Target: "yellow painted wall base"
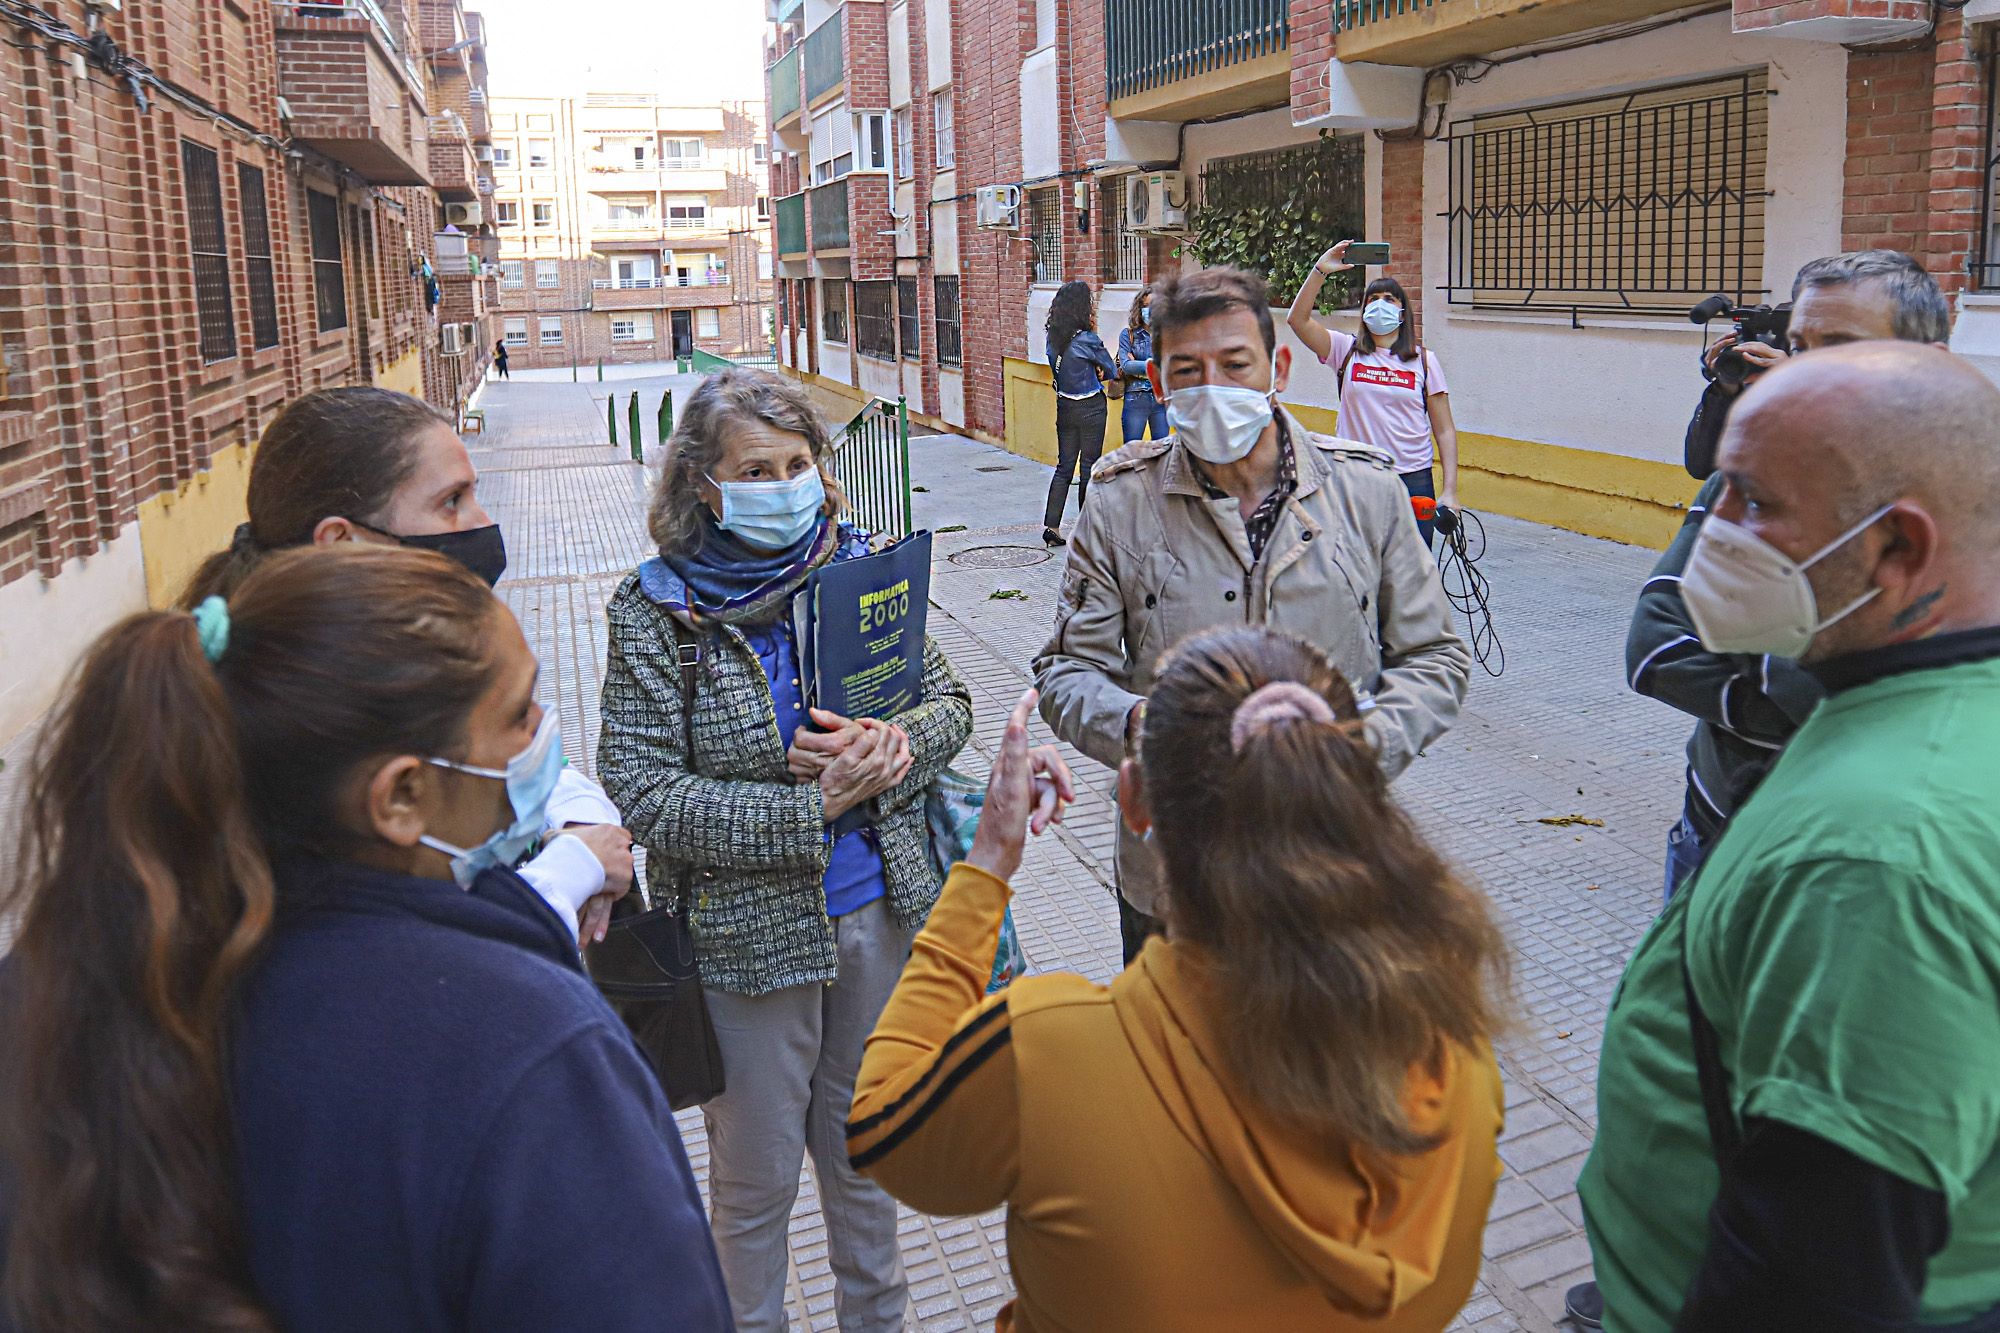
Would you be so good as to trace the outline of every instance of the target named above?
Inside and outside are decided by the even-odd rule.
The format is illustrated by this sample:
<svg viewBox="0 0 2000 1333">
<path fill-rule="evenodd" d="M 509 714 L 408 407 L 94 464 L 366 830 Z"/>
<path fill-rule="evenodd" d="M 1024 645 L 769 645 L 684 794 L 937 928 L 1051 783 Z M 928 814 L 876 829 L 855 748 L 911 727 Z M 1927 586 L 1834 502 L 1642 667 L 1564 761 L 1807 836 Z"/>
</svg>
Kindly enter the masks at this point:
<svg viewBox="0 0 2000 1333">
<path fill-rule="evenodd" d="M 172 604 L 179 596 L 204 559 L 228 545 L 237 526 L 247 518 L 246 496 L 253 448 L 248 444 L 225 447 L 212 454 L 209 467 L 171 492 L 154 496 L 138 506 L 139 534 L 148 601 L 154 609 Z"/>
<path fill-rule="evenodd" d="M 421 356 L 418 349 L 412 348 L 406 355 L 388 366 L 376 378 L 374 385 L 420 398 L 424 396 L 424 389 Z"/>
<path fill-rule="evenodd" d="M 1057 400 L 1050 371 L 1044 364 L 1004 357 L 1004 407 L 1008 433 L 1007 447 L 1010 451 L 1053 467 L 1058 460 L 1055 420 Z M 1111 403 L 1107 413 L 1104 448 L 1107 453 L 1123 445 L 1120 403 Z"/>
</svg>

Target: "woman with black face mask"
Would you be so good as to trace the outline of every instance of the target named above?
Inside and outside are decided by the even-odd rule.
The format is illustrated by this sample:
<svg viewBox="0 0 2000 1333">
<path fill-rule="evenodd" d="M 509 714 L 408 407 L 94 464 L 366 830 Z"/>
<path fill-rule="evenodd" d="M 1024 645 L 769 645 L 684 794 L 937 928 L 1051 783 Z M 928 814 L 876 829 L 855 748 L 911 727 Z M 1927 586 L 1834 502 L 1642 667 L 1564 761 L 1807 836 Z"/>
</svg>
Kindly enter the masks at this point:
<svg viewBox="0 0 2000 1333">
<path fill-rule="evenodd" d="M 227 597 L 272 551 L 350 542 L 400 545 L 437 551 L 469 569 L 492 587 L 508 564 L 501 530 L 477 500 L 477 473 L 451 421 L 419 398 L 371 386 L 317 389 L 291 401 L 263 433 L 251 470 L 247 496 L 248 520 L 237 528 L 230 547 L 204 562 L 180 600 L 188 611 L 211 596 Z M 598 785 L 567 765 L 550 803 L 548 833 L 541 852 L 517 868 L 584 943 L 603 936 L 611 906 L 632 884 L 631 842 L 616 808 Z"/>
</svg>

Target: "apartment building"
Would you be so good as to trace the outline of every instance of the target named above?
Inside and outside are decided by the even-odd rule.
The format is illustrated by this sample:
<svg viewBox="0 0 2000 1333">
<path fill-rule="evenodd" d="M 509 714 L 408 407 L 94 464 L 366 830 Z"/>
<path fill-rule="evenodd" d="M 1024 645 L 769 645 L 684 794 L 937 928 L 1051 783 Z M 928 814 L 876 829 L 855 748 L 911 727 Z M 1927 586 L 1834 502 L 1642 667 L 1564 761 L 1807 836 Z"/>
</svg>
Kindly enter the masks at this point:
<svg viewBox="0 0 2000 1333">
<path fill-rule="evenodd" d="M 771 260 L 763 110 L 753 102 L 682 108 L 649 94 L 588 93 L 581 97 L 503 98 L 494 102 L 494 169 L 501 272 L 499 320 L 512 366 L 575 366 L 684 358 L 697 349 L 723 356 L 765 356 L 771 347 Z"/>
<path fill-rule="evenodd" d="M 313 387 L 373 382 L 421 395 L 454 415 L 483 373 L 489 289 L 454 277 L 440 251 L 493 246 L 477 227 L 477 111 L 486 80 L 477 19 L 456 0 L 265 0 L 241 6 L 167 0 L 145 5 L 50 0 L 0 13 L 0 375 L 0 746 L 43 710 L 80 648 L 122 615 L 173 600 L 200 559 L 225 545 L 242 517 L 251 446 L 287 401 Z"/>
<path fill-rule="evenodd" d="M 1170 267 L 1229 262 L 1264 271 L 1281 306 L 1322 248 L 1345 235 L 1384 241 L 1450 382 L 1468 504 L 1630 541 L 1663 543 L 1694 488 L 1678 464 L 1704 333 L 1685 314 L 1715 291 L 1747 303 L 1784 300 L 1797 267 L 1816 255 L 1879 244 L 1915 252 L 1955 295 L 1957 348 L 2000 370 L 2000 238 L 1994 234 L 1991 113 L 2000 0 L 1743 0 L 1697 8 L 1676 0 L 1095 0 L 766 0 L 780 358 L 834 399 L 904 398 L 917 415 L 1052 461 L 1054 411 L 1041 329 L 1056 285 L 1080 277 L 1099 289 L 1099 329 L 1113 339 L 1139 286 Z M 1312 426 L 1336 426 L 1335 374 L 1312 363 L 1279 322 L 1296 360 L 1286 398 Z M 1325 319 L 1356 322 L 1359 311 L 1329 307 Z"/>
</svg>

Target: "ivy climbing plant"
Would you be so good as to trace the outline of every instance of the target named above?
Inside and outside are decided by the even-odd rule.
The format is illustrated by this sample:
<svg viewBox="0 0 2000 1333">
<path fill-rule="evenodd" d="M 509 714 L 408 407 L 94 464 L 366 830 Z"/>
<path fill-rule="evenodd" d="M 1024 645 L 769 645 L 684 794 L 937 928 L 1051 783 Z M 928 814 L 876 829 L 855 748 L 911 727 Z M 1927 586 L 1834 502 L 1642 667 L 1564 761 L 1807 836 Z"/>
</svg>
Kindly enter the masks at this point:
<svg viewBox="0 0 2000 1333">
<path fill-rule="evenodd" d="M 1266 277 L 1275 304 L 1287 305 L 1319 257 L 1330 245 L 1343 238 L 1364 239 L 1364 163 L 1362 138 L 1322 132 L 1315 142 L 1293 148 L 1212 159 L 1203 168 L 1198 203 L 1189 213 L 1192 236 L 1182 247 L 1204 266 L 1235 265 Z M 1328 310 L 1351 307 L 1360 297 L 1359 269 L 1336 273 L 1323 287 L 1318 308 Z"/>
</svg>

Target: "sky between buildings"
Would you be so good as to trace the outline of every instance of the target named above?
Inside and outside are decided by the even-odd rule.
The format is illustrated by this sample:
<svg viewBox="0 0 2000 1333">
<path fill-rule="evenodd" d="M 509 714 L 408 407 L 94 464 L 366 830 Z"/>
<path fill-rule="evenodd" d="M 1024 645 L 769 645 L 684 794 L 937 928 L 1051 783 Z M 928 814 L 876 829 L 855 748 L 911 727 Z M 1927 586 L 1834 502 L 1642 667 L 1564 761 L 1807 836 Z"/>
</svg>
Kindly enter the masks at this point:
<svg viewBox="0 0 2000 1333">
<path fill-rule="evenodd" d="M 586 91 L 655 93 L 672 105 L 710 105 L 723 101 L 763 101 L 762 43 L 764 6 L 756 0 L 468 0 L 467 7 L 484 15 L 487 29 L 490 90 L 494 96 L 571 95 Z"/>
</svg>

